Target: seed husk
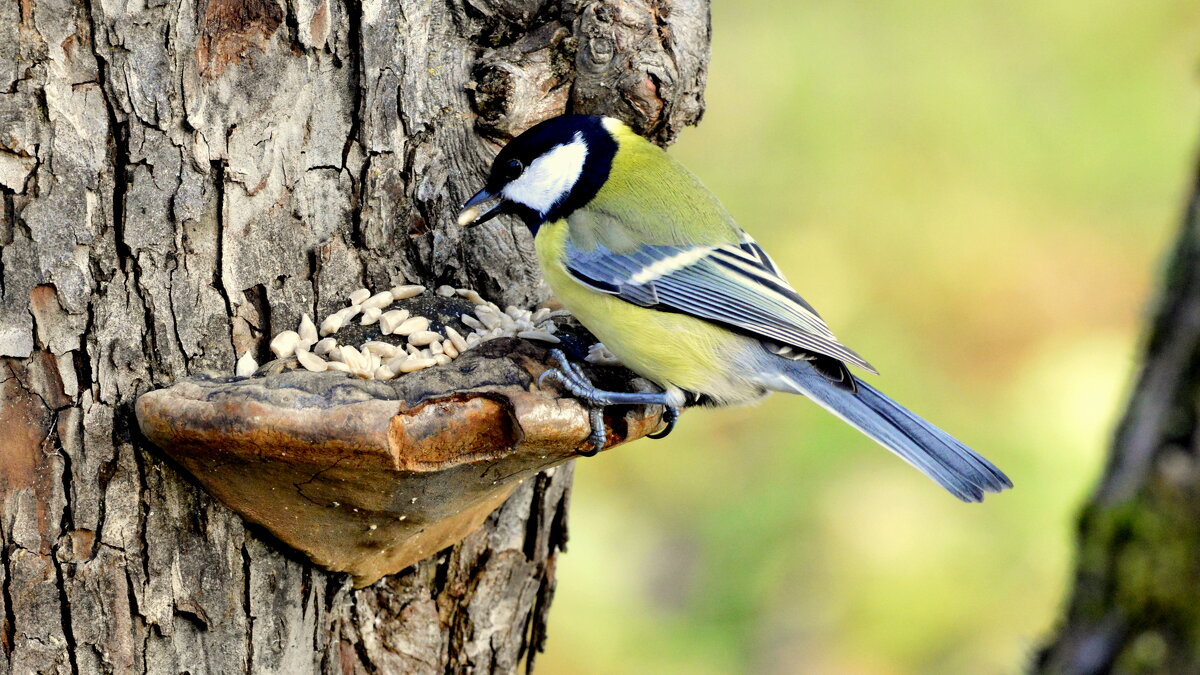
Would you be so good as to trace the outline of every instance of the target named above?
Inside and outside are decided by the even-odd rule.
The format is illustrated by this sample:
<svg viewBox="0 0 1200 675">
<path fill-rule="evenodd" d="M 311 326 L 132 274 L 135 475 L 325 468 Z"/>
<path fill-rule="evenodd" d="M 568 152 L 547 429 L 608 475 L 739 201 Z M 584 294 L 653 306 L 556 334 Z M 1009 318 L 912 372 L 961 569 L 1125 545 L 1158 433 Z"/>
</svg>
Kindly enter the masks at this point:
<svg viewBox="0 0 1200 675">
<path fill-rule="evenodd" d="M 558 338 L 544 331 L 521 331 L 517 333 L 517 337 L 532 340 L 537 340 L 557 344 L 561 342 Z"/>
</svg>

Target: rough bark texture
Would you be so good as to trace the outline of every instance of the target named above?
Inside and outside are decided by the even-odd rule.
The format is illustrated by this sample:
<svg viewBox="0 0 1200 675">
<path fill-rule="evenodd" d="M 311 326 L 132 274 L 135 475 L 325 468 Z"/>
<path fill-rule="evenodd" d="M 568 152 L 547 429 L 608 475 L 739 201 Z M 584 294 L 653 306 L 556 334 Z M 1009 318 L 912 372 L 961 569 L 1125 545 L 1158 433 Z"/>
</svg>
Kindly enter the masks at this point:
<svg viewBox="0 0 1200 675">
<path fill-rule="evenodd" d="M 326 0 L 187 0 L 128 4 L 119 0 L 3 0 L 0 4 L 0 398 L 0 605 L 0 666 L 6 672 L 340 672 L 508 671 L 540 645 L 564 528 L 570 466 L 530 479 L 466 542 L 359 592 L 342 577 L 324 574 L 257 534 L 179 474 L 137 435 L 131 404 L 140 393 L 203 371 L 230 373 L 236 355 L 250 348 L 266 361 L 265 336 L 295 325 L 303 312 L 326 315 L 355 287 L 385 288 L 402 280 L 473 286 L 499 303 L 528 304 L 543 297 L 528 235 L 517 226 L 453 227 L 454 208 L 478 184 L 495 147 L 479 140 L 478 129 L 498 140 L 562 109 L 615 114 L 663 143 L 699 117 L 708 41 L 707 0 L 464 0 L 342 3 Z"/>
<path fill-rule="evenodd" d="M 1165 277 L 1158 313 L 1151 326 L 1141 374 L 1115 439 L 1105 476 L 1094 498 L 1081 517 L 1075 586 L 1060 634 L 1040 653 L 1033 671 L 1058 674 L 1145 673 L 1179 674 L 1200 672 L 1200 187 L 1197 183 Z"/>
</svg>

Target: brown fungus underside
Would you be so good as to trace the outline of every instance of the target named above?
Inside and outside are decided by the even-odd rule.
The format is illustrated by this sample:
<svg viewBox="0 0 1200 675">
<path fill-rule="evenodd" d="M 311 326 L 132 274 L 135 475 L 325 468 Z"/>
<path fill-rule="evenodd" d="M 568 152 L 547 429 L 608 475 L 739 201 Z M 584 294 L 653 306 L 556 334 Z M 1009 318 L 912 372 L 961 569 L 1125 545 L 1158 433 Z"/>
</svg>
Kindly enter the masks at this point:
<svg viewBox="0 0 1200 675">
<path fill-rule="evenodd" d="M 223 503 L 327 570 L 349 573 L 360 587 L 403 569 L 463 539 L 526 478 L 571 459 L 588 448 L 589 422 L 582 403 L 535 384 L 547 361 L 546 348 L 528 341 L 503 337 L 474 349 L 452 362 L 385 381 L 367 380 L 339 371 L 311 372 L 296 368 L 295 358 L 266 363 L 253 378 L 193 378 L 139 397 L 136 408 L 141 431 Z M 654 432 L 661 425 L 657 408 L 613 407 L 606 416 L 610 447 Z M 617 384 L 628 376 L 627 370 L 592 366 L 591 373 L 601 383 Z M 649 388 L 650 383 L 635 379 L 634 386 Z M 569 340 L 566 348 L 579 351 Z"/>
</svg>

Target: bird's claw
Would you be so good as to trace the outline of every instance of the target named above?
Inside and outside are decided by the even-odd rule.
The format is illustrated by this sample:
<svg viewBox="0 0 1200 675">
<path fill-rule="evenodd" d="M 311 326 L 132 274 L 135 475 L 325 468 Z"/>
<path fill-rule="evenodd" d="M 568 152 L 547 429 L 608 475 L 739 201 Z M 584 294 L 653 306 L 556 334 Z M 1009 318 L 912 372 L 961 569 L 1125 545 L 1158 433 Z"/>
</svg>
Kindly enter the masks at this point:
<svg viewBox="0 0 1200 675">
<path fill-rule="evenodd" d="M 655 394 L 610 392 L 597 389 L 577 365 L 571 363 L 560 349 L 549 349 L 550 357 L 555 366 L 543 372 L 538 378 L 538 387 L 542 386 L 548 379 L 557 381 L 570 393 L 587 404 L 591 430 L 589 440 L 593 448 L 579 453 L 585 456 L 593 456 L 606 445 L 606 430 L 603 416 L 604 406 L 616 404 L 655 404 L 664 406 L 663 420 L 666 425 L 662 430 L 648 436 L 652 438 L 663 438 L 671 432 L 679 415 L 678 408 L 669 404 L 666 393 Z"/>
<path fill-rule="evenodd" d="M 680 414 L 678 407 L 666 405 L 661 416 L 665 426 L 659 431 L 647 435 L 648 438 L 655 439 L 662 439 L 669 435 L 673 430 Z"/>
</svg>

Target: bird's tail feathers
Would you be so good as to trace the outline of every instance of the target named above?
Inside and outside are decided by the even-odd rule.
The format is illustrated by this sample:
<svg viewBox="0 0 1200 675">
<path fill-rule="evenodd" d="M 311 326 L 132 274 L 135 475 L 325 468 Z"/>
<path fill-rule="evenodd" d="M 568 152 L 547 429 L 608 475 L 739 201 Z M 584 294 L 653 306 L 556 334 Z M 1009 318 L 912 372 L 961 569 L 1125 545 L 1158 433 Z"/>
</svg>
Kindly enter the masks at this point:
<svg viewBox="0 0 1200 675">
<path fill-rule="evenodd" d="M 948 434 L 899 404 L 858 378 L 856 392 L 833 384 L 804 362 L 794 362 L 795 366 L 778 375 L 787 390 L 805 395 L 905 460 L 963 501 L 981 502 L 986 492 L 999 492 L 1013 486 L 1008 477 L 990 462 Z"/>
</svg>

